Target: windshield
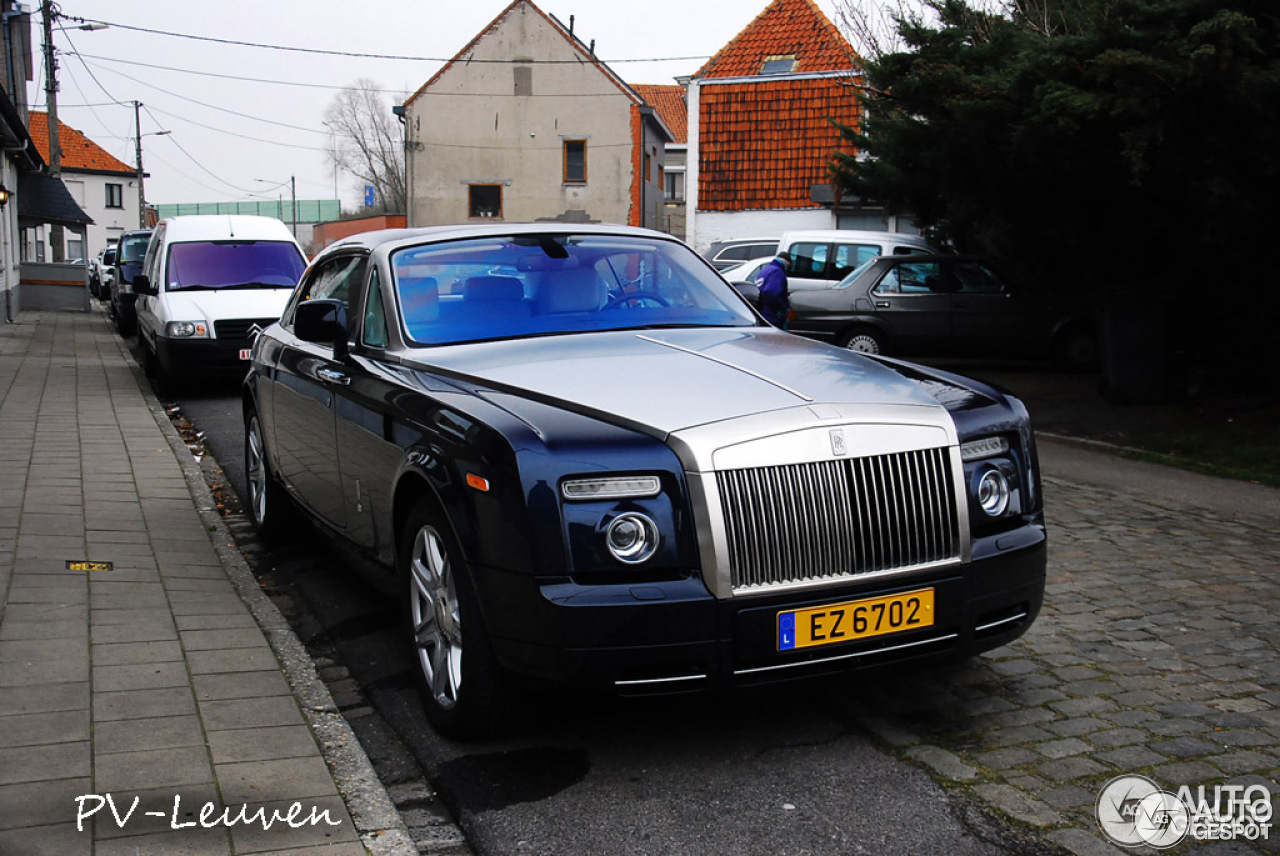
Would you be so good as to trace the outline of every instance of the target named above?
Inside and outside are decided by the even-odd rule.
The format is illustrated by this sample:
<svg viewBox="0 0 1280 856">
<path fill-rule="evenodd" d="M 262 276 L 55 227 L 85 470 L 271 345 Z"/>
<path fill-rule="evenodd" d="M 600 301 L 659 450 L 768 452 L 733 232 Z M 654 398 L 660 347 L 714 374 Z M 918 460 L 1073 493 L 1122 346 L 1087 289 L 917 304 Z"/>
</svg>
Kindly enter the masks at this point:
<svg viewBox="0 0 1280 856">
<path fill-rule="evenodd" d="M 215 289 L 241 287 L 294 287 L 302 274 L 305 262 L 297 247 L 292 243 L 280 241 L 211 241 L 176 243 L 170 246 L 168 257 L 166 289 L 172 291 L 187 289 Z"/>
<path fill-rule="evenodd" d="M 144 235 L 134 236 L 125 236 L 121 242 L 120 257 L 121 263 L 139 263 L 144 259 L 150 238 L 150 233 Z"/>
<path fill-rule="evenodd" d="M 675 241 L 622 236 L 549 234 L 504 236 L 423 245 L 396 251 L 391 259 L 405 330 L 413 343 L 430 345 L 543 334 L 672 327 L 753 326 L 758 320 L 736 293 L 687 247 Z"/>
</svg>

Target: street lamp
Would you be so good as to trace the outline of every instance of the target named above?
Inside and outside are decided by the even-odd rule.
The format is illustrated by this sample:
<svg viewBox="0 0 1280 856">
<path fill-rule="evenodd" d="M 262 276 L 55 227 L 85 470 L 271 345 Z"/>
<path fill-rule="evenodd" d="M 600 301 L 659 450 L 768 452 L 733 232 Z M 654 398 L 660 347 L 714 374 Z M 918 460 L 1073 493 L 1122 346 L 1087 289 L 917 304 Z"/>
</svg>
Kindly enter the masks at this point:
<svg viewBox="0 0 1280 856">
<path fill-rule="evenodd" d="M 170 134 L 171 130 L 164 130 L 143 134 L 140 130 L 140 114 L 141 102 L 135 100 L 133 103 L 135 111 L 135 126 L 136 160 L 139 215 L 139 228 L 147 228 L 148 224 L 147 219 L 144 188 L 144 174 L 142 156 L 142 136 L 161 136 Z"/>
</svg>

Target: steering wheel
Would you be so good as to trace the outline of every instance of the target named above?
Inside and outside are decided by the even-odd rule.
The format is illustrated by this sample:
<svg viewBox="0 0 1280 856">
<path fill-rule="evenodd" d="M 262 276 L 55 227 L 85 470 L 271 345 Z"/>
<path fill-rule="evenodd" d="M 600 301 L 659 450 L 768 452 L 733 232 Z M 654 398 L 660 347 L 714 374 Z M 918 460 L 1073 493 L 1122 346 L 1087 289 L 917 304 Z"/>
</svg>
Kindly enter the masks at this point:
<svg viewBox="0 0 1280 856">
<path fill-rule="evenodd" d="M 669 302 L 658 293 L 646 291 L 638 291 L 623 294 L 609 300 L 604 306 L 602 311 L 611 310 L 628 303 L 646 301 L 651 301 L 663 307 L 669 307 Z"/>
</svg>

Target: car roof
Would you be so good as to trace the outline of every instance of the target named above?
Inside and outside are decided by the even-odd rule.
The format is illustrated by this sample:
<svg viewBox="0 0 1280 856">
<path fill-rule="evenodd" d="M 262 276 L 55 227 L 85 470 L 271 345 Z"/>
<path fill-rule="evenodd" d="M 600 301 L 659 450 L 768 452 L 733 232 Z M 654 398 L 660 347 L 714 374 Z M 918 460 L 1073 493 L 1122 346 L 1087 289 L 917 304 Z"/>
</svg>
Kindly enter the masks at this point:
<svg viewBox="0 0 1280 856">
<path fill-rule="evenodd" d="M 251 215 L 204 214 L 200 215 L 180 215 L 165 219 L 162 223 L 166 230 L 165 239 L 170 242 L 179 241 L 224 240 L 234 238 L 295 241 L 286 223 L 271 217 Z"/>
<path fill-rule="evenodd" d="M 676 241 L 668 234 L 632 226 L 604 224 L 537 223 L 463 224 L 400 229 L 375 230 L 346 237 L 325 248 L 321 253 L 326 256 L 343 250 L 360 249 L 371 251 L 385 247 L 389 250 L 420 243 L 491 236 L 495 237 L 528 234 L 583 234 L 616 235 Z"/>
</svg>

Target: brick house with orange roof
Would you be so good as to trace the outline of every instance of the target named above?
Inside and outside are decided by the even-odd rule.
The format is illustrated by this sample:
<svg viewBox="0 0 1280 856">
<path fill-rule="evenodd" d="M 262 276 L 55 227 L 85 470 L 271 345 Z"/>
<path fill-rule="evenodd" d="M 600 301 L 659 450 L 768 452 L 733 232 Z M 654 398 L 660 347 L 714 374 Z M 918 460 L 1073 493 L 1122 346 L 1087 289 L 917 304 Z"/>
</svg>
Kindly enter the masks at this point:
<svg viewBox="0 0 1280 856">
<path fill-rule="evenodd" d="M 66 233 L 65 259 L 93 256 L 110 242 L 115 242 L 123 232 L 139 228 L 137 169 L 115 157 L 74 127 L 59 120 L 59 141 L 61 149 L 61 179 L 71 195 L 93 222 L 87 227 L 86 247 L 79 246 L 79 235 Z M 29 111 L 29 131 L 42 157 L 49 162 L 49 130 L 47 113 Z M 49 247 L 37 248 L 36 229 L 24 229 L 24 247 L 27 259 L 52 258 Z M 43 242 L 48 242 L 48 230 L 44 230 Z"/>
<path fill-rule="evenodd" d="M 827 165 L 835 151 L 848 148 L 834 122 L 857 128 L 861 111 L 853 89 L 859 81 L 858 60 L 851 46 L 813 0 L 774 0 L 690 79 L 688 87 L 689 141 L 687 240 L 704 253 L 712 242 L 732 238 L 778 236 L 790 229 L 891 228 L 878 211 L 873 225 L 861 212 L 840 210 L 831 188 Z"/>
<path fill-rule="evenodd" d="M 650 105 L 595 55 L 569 28 L 528 0 L 515 0 L 404 103 L 409 226 L 423 226 L 496 220 L 517 221 L 610 222 L 655 227 L 661 224 L 664 205 L 663 182 L 664 146 L 673 136 Z"/>
<path fill-rule="evenodd" d="M 688 139 L 687 124 L 686 87 L 682 85 L 646 84 L 633 84 L 633 88 L 648 104 L 652 105 L 663 122 L 672 133 L 672 139 L 665 144 L 666 153 L 663 178 L 664 219 L 658 228 L 683 240 L 686 235 L 686 188 Z"/>
</svg>

